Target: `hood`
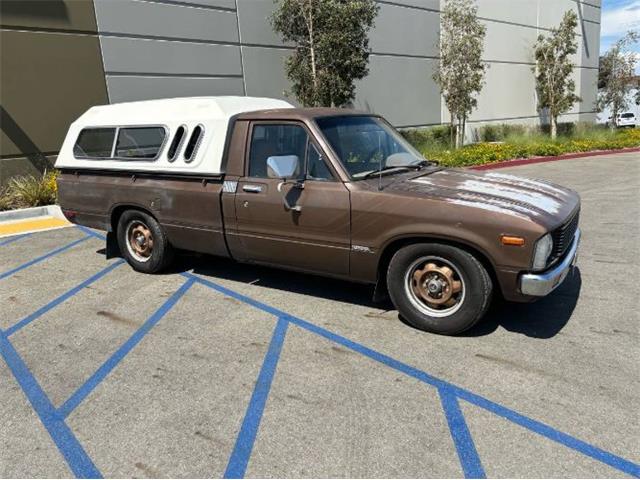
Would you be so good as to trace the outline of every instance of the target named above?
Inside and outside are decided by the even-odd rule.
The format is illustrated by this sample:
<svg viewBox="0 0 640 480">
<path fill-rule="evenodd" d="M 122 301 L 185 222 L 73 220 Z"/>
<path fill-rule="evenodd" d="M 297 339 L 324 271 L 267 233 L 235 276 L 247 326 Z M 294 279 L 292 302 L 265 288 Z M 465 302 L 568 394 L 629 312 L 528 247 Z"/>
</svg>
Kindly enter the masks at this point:
<svg viewBox="0 0 640 480">
<path fill-rule="evenodd" d="M 507 174 L 457 169 L 443 169 L 417 176 L 409 176 L 400 181 L 389 184 L 388 191 L 412 193 L 435 198 L 450 203 L 468 206 L 482 210 L 505 213 L 509 215 L 528 218 L 550 229 L 559 226 L 575 211 L 580 202 L 578 194 L 574 191 L 543 180 L 534 180 Z"/>
</svg>

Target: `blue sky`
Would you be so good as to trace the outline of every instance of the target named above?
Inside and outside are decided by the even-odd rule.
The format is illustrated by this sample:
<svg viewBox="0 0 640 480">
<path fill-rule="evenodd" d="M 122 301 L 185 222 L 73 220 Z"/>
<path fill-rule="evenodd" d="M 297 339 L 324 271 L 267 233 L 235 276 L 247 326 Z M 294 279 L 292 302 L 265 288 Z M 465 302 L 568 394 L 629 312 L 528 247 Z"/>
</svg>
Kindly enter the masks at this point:
<svg viewBox="0 0 640 480">
<path fill-rule="evenodd" d="M 605 52 L 610 46 L 613 43 L 623 36 L 628 30 L 632 29 L 640 31 L 640 0 L 602 0 L 602 7 L 601 32 L 601 44 L 600 49 L 601 53 Z M 640 44 L 637 44 L 633 48 L 640 56 Z"/>
</svg>

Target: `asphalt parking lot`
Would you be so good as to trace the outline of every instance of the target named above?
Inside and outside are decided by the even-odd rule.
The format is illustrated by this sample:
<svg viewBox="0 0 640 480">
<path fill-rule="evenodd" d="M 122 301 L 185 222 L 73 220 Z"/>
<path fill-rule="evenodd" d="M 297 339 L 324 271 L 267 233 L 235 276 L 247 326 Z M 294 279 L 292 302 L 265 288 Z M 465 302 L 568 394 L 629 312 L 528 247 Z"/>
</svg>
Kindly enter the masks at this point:
<svg viewBox="0 0 640 480">
<path fill-rule="evenodd" d="M 582 243 L 576 272 L 549 297 L 530 305 L 495 303 L 484 321 L 462 337 L 442 337 L 417 331 L 403 323 L 389 305 L 372 304 L 370 288 L 330 280 L 241 265 L 212 257 L 182 256 L 171 273 L 150 276 L 136 273 L 119 259 L 105 260 L 100 233 L 74 227 L 0 240 L 0 477 L 477 477 L 640 477 L 640 337 L 640 154 L 632 153 L 514 167 L 500 171 L 548 179 L 575 189 L 582 195 Z"/>
</svg>

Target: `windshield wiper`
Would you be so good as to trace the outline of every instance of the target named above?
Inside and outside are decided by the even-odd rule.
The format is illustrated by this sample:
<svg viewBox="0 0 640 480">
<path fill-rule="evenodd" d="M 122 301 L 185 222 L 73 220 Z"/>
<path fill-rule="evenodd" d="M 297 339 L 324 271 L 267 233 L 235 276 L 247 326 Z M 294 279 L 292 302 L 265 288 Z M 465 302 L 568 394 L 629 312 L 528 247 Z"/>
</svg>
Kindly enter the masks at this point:
<svg viewBox="0 0 640 480">
<path fill-rule="evenodd" d="M 436 166 L 437 162 L 426 160 L 422 160 L 417 163 L 413 164 L 410 164 L 405 167 L 410 168 L 415 168 L 416 170 L 420 170 L 423 168 L 430 166 Z"/>
<path fill-rule="evenodd" d="M 361 179 L 367 179 L 376 176 L 383 175 L 392 171 L 397 170 L 406 170 L 410 168 L 407 166 L 389 166 L 379 169 L 370 171 L 365 174 L 360 175 L 356 178 Z"/>
</svg>

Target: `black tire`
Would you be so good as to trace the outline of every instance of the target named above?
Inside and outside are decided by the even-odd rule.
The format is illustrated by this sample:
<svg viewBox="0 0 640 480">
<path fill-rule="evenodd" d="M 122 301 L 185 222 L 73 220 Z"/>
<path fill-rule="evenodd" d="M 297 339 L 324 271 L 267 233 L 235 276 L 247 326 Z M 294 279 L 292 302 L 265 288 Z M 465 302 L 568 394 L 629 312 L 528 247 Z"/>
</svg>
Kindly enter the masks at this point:
<svg viewBox="0 0 640 480">
<path fill-rule="evenodd" d="M 121 253 L 130 265 L 137 271 L 145 273 L 156 273 L 167 267 L 173 259 L 173 249 L 168 240 L 165 232 L 156 220 L 148 214 L 138 210 L 127 210 L 120 217 L 117 228 L 117 239 Z M 151 239 L 151 247 L 144 249 L 140 246 L 134 246 L 135 242 L 130 241 L 133 230 L 147 239 Z M 143 245 L 148 247 L 149 243 L 143 241 Z M 148 232 L 148 236 L 144 235 Z"/>
<path fill-rule="evenodd" d="M 471 253 L 449 245 L 433 243 L 411 244 L 398 250 L 391 259 L 387 273 L 387 286 L 392 301 L 403 318 L 410 324 L 419 329 L 437 334 L 454 335 L 469 329 L 479 321 L 485 313 L 490 303 L 493 288 L 491 278 L 481 263 Z M 454 302 L 450 308 L 446 303 L 435 305 L 428 302 L 418 292 L 424 292 L 430 301 L 434 298 L 426 286 L 432 286 L 436 291 L 433 295 L 441 295 L 433 301 L 439 301 L 452 290 L 447 288 L 452 282 L 440 281 L 441 277 L 458 283 L 454 288 L 459 292 L 451 295 L 448 302 Z M 435 283 L 424 281 L 422 291 L 417 285 L 421 282 L 416 281 L 414 275 L 421 279 L 433 279 Z M 440 268 L 447 266 L 448 270 L 433 270 L 434 266 Z M 439 272 L 453 272 L 449 278 Z"/>
</svg>

